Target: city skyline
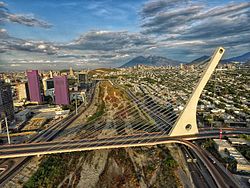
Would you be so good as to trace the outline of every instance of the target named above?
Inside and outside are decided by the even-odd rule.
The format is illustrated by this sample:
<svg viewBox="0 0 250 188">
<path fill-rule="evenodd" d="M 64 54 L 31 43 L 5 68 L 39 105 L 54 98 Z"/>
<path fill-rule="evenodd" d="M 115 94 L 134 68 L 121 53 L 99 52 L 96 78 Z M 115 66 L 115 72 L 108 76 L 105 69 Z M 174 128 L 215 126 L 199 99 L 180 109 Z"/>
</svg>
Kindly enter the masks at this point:
<svg viewBox="0 0 250 188">
<path fill-rule="evenodd" d="M 250 25 L 249 2 L 244 0 L 238 1 L 183 1 L 179 0 L 131 1 L 59 1 L 45 1 L 35 2 L 27 0 L 25 2 L 4 0 L 0 4 L 1 22 L 0 37 L 1 49 L 0 70 L 24 70 L 28 68 L 50 69 L 78 68 L 117 67 L 140 55 L 156 55 L 187 62 L 204 55 L 209 55 L 216 46 L 224 46 L 227 50 L 226 58 L 249 52 Z"/>
</svg>

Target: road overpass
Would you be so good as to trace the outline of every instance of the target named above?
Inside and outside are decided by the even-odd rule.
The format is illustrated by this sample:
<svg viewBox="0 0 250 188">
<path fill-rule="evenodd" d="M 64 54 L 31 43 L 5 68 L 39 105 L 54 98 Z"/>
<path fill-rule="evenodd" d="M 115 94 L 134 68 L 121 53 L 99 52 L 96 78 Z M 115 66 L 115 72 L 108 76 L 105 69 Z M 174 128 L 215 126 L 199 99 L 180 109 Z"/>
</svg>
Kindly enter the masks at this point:
<svg viewBox="0 0 250 188">
<path fill-rule="evenodd" d="M 116 148 L 133 147 L 146 146 L 162 144 L 177 143 L 181 141 L 193 140 L 209 138 L 219 138 L 219 130 L 212 130 L 210 131 L 204 131 L 198 134 L 182 136 L 173 136 L 163 135 L 159 133 L 150 133 L 142 135 L 141 134 L 127 135 L 108 137 L 98 138 L 100 139 L 93 138 L 77 140 L 67 141 L 63 141 L 43 142 L 23 144 L 13 145 L 5 145 L 0 148 L 0 159 L 9 158 L 23 157 L 32 156 L 37 156 L 47 154 L 64 153 L 68 152 L 85 151 L 101 149 L 109 149 Z M 249 130 L 230 130 L 224 131 L 223 135 L 228 136 L 234 136 L 242 134 L 250 134 Z"/>
</svg>

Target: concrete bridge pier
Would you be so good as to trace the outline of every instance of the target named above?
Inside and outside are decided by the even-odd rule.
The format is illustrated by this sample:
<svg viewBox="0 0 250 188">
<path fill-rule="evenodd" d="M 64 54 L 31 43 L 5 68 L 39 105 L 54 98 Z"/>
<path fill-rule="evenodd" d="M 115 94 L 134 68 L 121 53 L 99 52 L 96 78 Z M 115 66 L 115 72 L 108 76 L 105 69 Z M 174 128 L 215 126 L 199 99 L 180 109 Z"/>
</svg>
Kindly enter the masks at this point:
<svg viewBox="0 0 250 188">
<path fill-rule="evenodd" d="M 221 47 L 220 47 L 215 50 L 215 51 L 203 73 L 198 83 L 192 93 L 184 109 L 177 119 L 175 124 L 170 132 L 170 136 L 177 136 L 194 134 L 198 134 L 198 130 L 196 116 L 197 110 L 196 112 L 198 102 L 203 89 L 207 83 L 212 74 L 223 55 L 225 51 L 225 49 Z"/>
</svg>

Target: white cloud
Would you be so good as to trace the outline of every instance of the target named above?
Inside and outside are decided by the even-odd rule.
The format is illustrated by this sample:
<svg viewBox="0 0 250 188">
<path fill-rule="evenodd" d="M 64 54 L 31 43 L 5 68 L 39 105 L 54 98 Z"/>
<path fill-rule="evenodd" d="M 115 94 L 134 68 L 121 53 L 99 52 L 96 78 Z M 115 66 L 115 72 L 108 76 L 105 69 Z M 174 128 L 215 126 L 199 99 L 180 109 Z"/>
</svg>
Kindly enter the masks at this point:
<svg viewBox="0 0 250 188">
<path fill-rule="evenodd" d="M 29 15 L 25 15 L 12 13 L 8 10 L 7 6 L 8 5 L 3 2 L 0 2 L 0 24 L 3 24 L 7 22 L 14 23 L 16 23 L 32 27 L 38 27 L 49 28 L 53 26 L 49 23 L 45 21 L 34 17 L 35 16 Z"/>
</svg>

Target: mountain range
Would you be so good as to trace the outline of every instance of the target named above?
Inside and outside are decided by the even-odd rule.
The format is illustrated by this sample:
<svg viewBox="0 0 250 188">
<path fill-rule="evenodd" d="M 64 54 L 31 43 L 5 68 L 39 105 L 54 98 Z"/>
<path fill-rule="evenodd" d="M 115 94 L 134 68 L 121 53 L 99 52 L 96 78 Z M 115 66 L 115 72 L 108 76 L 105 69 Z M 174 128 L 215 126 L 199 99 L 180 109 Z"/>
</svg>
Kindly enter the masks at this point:
<svg viewBox="0 0 250 188">
<path fill-rule="evenodd" d="M 181 62 L 181 61 L 174 60 L 159 56 L 150 56 L 146 57 L 142 56 L 138 56 L 121 66 L 121 68 L 128 67 L 132 67 L 138 65 L 156 66 L 169 66 L 167 65 L 175 66 L 179 65 L 181 63 L 185 64 L 185 62 Z"/>
<path fill-rule="evenodd" d="M 197 64 L 207 60 L 209 60 L 209 56 L 204 55 L 188 63 L 163 57 L 159 56 L 150 56 L 146 57 L 142 56 L 138 56 L 129 61 L 121 66 L 121 68 L 128 67 L 132 67 L 138 65 L 157 66 L 166 66 L 170 65 L 173 66 L 177 66 L 182 63 L 183 64 L 189 64 L 189 65 L 193 64 Z M 250 61 L 250 52 L 249 52 L 242 55 L 226 59 L 221 60 L 221 63 L 228 63 L 236 61 L 239 62 L 243 62 L 245 63 Z"/>
<path fill-rule="evenodd" d="M 242 62 L 246 62 L 250 60 L 250 52 L 246 53 L 242 55 L 228 59 L 227 60 L 227 61 L 232 62 L 233 61 Z"/>
<path fill-rule="evenodd" d="M 203 55 L 205 56 L 202 56 L 186 64 L 189 64 L 187 65 L 197 64 L 202 62 L 207 61 L 210 59 L 210 56 Z"/>
</svg>

